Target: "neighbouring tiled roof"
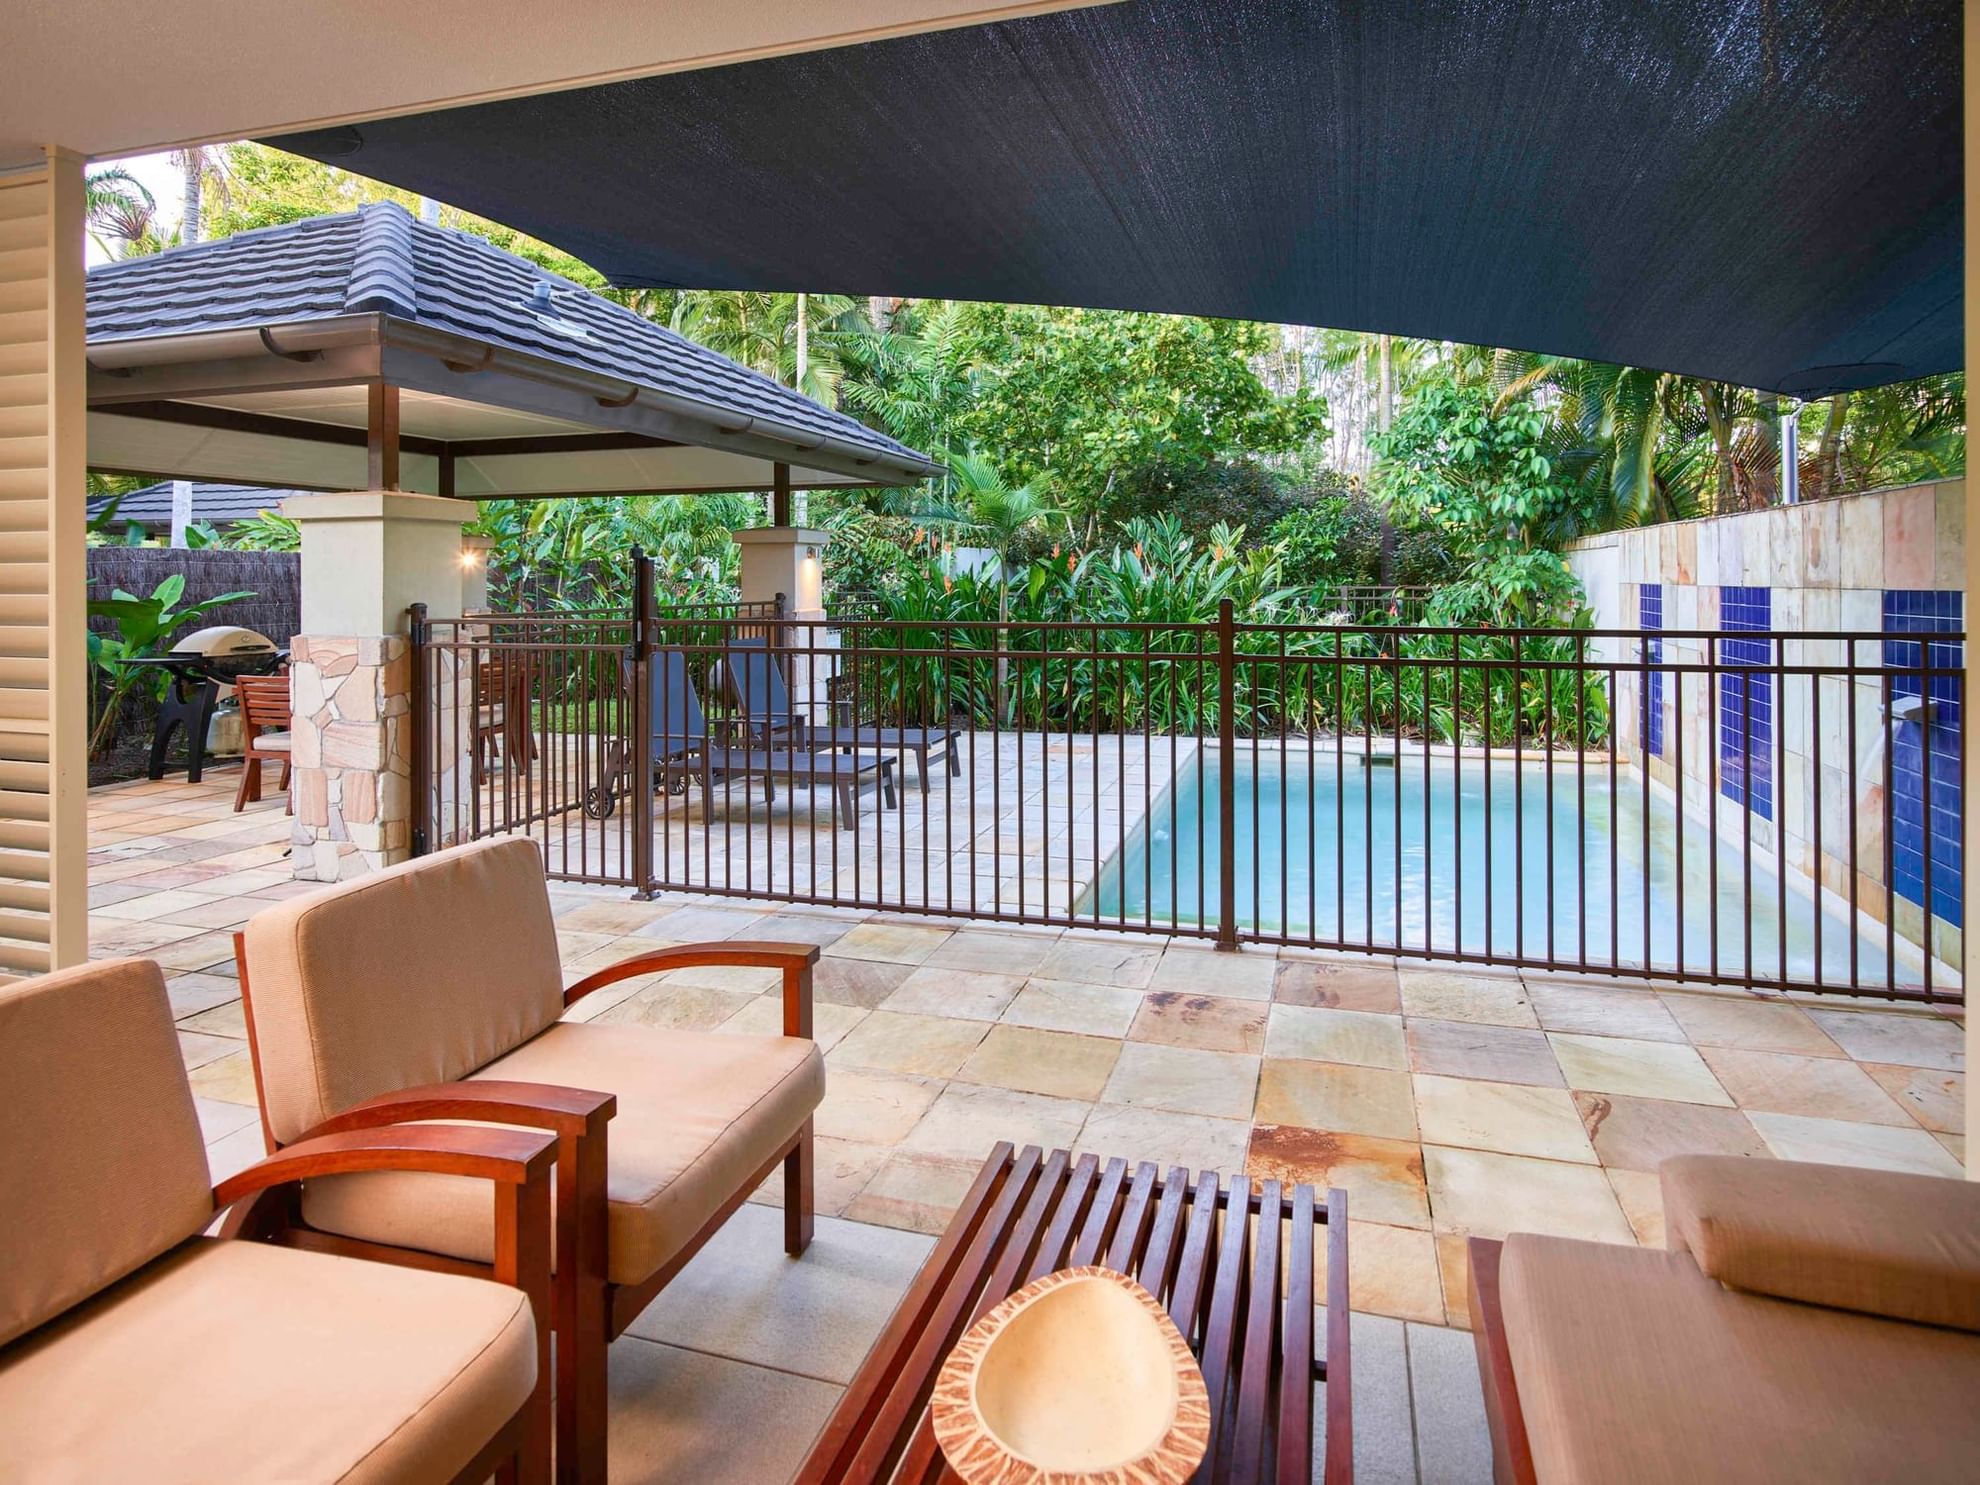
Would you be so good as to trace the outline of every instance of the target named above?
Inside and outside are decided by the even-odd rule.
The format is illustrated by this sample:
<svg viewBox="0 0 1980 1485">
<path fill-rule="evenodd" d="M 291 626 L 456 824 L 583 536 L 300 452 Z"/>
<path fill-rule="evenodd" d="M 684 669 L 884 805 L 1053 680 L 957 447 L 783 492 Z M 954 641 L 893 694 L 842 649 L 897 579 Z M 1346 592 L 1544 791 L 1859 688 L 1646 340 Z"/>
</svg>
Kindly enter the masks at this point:
<svg viewBox="0 0 1980 1485">
<path fill-rule="evenodd" d="M 379 202 L 347 214 L 307 219 L 148 256 L 100 265 L 88 270 L 88 338 L 92 343 L 285 324 L 373 311 L 482 340 L 497 346 L 841 439 L 876 452 L 914 460 L 923 457 L 894 440 L 590 291 L 468 233 L 421 223 L 397 203 Z"/>
<path fill-rule="evenodd" d="M 281 501 L 298 492 L 257 486 L 206 482 L 192 482 L 193 520 L 221 527 L 252 518 L 260 511 L 277 509 Z M 114 524 L 118 530 L 134 522 L 149 531 L 168 531 L 172 520 L 172 481 L 164 481 L 130 492 L 118 503 Z M 93 518 L 110 503 L 110 496 L 91 498 L 87 508 Z"/>
</svg>

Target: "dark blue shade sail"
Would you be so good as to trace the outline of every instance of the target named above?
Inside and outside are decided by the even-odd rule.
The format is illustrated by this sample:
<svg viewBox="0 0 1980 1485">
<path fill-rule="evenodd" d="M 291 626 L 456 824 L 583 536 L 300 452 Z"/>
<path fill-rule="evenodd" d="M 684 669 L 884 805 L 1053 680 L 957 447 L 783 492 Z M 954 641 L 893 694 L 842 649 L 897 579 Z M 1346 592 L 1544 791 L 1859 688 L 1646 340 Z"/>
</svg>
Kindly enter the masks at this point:
<svg viewBox="0 0 1980 1485">
<path fill-rule="evenodd" d="M 562 246 L 624 286 L 826 291 L 1114 307 L 1341 327 L 1500 345 L 1669 370 L 1804 395 L 1918 377 L 1961 365 L 1960 7 L 1952 0 L 1129 0 L 1090 9 L 380 121 L 269 141 L 484 214 Z"/>
</svg>

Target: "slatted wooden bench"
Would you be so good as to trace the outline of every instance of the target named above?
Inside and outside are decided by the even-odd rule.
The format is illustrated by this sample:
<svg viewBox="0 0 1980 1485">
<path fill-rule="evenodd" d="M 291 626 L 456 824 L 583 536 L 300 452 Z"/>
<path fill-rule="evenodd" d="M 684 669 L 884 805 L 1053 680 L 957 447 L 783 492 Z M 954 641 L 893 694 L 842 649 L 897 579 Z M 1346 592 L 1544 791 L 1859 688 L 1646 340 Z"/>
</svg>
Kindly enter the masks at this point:
<svg viewBox="0 0 1980 1485">
<path fill-rule="evenodd" d="M 926 1406 L 937 1370 L 967 1326 L 1013 1291 L 1054 1270 L 1099 1263 L 1130 1275 L 1161 1300 L 1196 1355 L 1215 1406 L 1210 1450 L 1197 1480 L 1304 1485 L 1313 1480 L 1313 1381 L 1326 1381 L 1325 1485 L 1349 1485 L 1352 1470 L 1346 1193 L 1335 1188 L 1321 1201 L 1309 1186 L 1138 1164 L 999 1142 L 796 1475 L 800 1485 L 920 1485 L 955 1481 L 936 1443 Z M 1325 1346 L 1316 1354 L 1313 1320 L 1315 1243 L 1321 1230 L 1327 1243 Z"/>
</svg>

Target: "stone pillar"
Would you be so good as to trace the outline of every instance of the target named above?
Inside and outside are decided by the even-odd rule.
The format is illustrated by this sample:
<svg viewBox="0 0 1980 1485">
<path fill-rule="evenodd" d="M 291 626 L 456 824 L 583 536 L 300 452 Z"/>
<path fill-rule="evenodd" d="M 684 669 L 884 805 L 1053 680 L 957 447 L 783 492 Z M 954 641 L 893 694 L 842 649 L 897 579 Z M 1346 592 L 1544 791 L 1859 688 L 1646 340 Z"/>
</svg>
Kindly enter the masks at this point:
<svg viewBox="0 0 1980 1485">
<path fill-rule="evenodd" d="M 788 650 L 784 668 L 793 711 L 816 721 L 827 720 L 829 711 L 827 682 L 838 670 L 836 654 L 819 653 L 838 650 L 838 632 L 824 626 L 826 615 L 822 600 L 822 559 L 830 534 L 818 529 L 774 526 L 737 531 L 734 535 L 741 549 L 739 588 L 743 603 L 771 602 L 781 594 L 785 600 L 784 615 L 795 622 L 778 638 Z"/>
<path fill-rule="evenodd" d="M 463 536 L 461 553 L 462 583 L 461 612 L 466 615 L 488 611 L 488 562 L 495 542 L 494 538 L 485 536 Z"/>
<path fill-rule="evenodd" d="M 376 490 L 364 493 L 296 497 L 282 503 L 282 514 L 298 522 L 302 535 L 302 633 L 292 640 L 293 783 L 295 799 L 292 863 L 297 879 L 324 882 L 353 877 L 410 857 L 414 793 L 411 703 L 413 678 L 407 611 L 413 602 L 424 602 L 432 619 L 459 617 L 463 594 L 462 527 L 475 516 L 472 504 L 428 496 Z"/>
<path fill-rule="evenodd" d="M 780 593 L 786 597 L 786 615 L 799 619 L 822 619 L 822 557 L 830 536 L 825 531 L 795 527 L 765 527 L 737 531 L 734 536 L 741 549 L 739 582 L 741 599 L 746 603 L 773 601 Z"/>
</svg>

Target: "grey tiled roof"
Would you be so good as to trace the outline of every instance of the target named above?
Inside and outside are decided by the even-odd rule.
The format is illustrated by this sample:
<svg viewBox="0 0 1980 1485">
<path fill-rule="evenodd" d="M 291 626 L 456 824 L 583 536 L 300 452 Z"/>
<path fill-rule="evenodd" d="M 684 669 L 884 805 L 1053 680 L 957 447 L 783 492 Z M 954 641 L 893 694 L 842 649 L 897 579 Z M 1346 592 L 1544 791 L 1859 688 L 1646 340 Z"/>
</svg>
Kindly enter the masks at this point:
<svg viewBox="0 0 1980 1485">
<path fill-rule="evenodd" d="M 840 439 L 871 450 L 912 460 L 922 458 L 904 445 L 588 290 L 466 232 L 424 224 L 397 204 L 381 201 L 342 215 L 307 219 L 88 270 L 88 337 L 91 343 L 285 324 L 373 311 L 478 339 L 505 348 Z"/>
<path fill-rule="evenodd" d="M 258 486 L 205 482 L 192 482 L 193 519 L 219 528 L 254 517 L 259 511 L 276 509 L 282 500 L 300 492 Z M 163 481 L 130 492 L 118 503 L 115 521 L 117 530 L 135 522 L 149 531 L 169 531 L 172 512 L 172 481 Z M 111 496 L 91 498 L 87 508 L 93 518 L 109 504 Z"/>
</svg>

